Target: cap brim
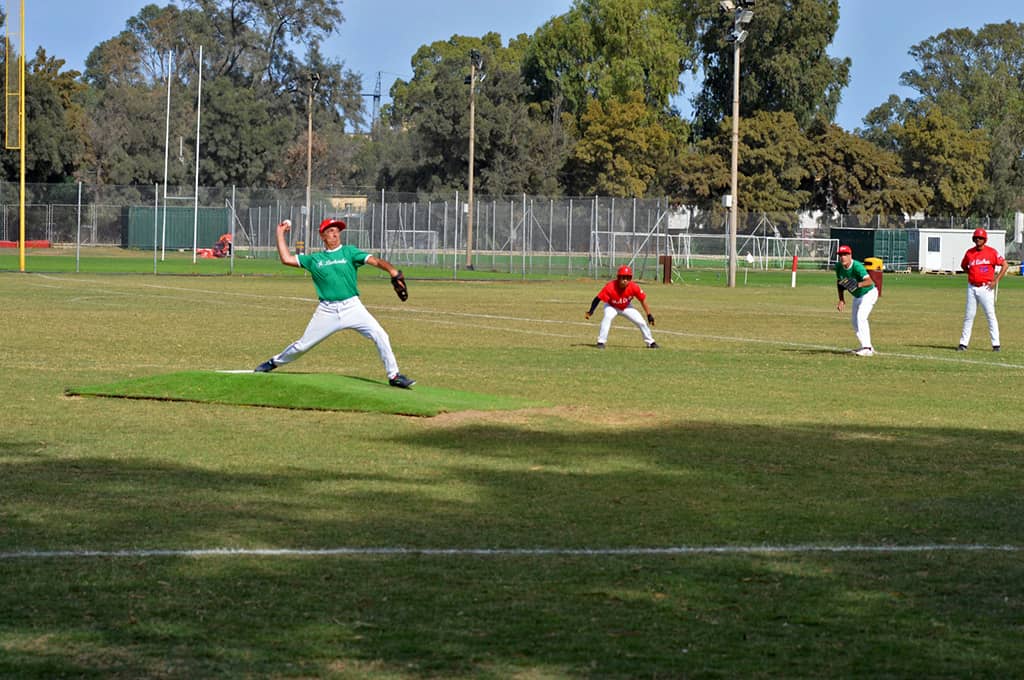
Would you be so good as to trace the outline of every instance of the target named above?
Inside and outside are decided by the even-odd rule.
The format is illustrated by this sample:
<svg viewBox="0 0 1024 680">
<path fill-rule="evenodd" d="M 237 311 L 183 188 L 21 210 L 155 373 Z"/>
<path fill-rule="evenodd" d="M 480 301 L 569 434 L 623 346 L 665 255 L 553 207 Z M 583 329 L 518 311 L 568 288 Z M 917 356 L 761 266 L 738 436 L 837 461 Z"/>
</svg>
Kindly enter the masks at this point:
<svg viewBox="0 0 1024 680">
<path fill-rule="evenodd" d="M 333 221 L 327 224 L 320 227 L 319 232 L 321 235 L 326 230 L 332 227 L 339 229 L 339 231 L 344 230 L 346 226 L 345 222 L 339 220 L 337 221 Z"/>
</svg>

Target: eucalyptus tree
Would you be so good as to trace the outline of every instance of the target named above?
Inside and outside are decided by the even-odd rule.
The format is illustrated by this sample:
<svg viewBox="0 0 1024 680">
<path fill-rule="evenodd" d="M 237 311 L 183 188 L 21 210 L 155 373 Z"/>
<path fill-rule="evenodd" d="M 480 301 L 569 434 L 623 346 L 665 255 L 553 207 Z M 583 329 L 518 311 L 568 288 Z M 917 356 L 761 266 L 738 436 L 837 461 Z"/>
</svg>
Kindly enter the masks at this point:
<svg viewBox="0 0 1024 680">
<path fill-rule="evenodd" d="M 27 60 L 25 78 L 25 126 L 25 174 L 28 182 L 66 182 L 72 180 L 74 171 L 86 148 L 85 117 L 82 101 L 83 86 L 74 79 L 80 74 L 73 70 L 63 70 L 64 60 L 48 56 L 41 47 L 32 59 Z M 3 176 L 10 181 L 17 180 L 20 172 L 20 152 L 4 149 L 0 154 Z"/>
<path fill-rule="evenodd" d="M 985 170 L 991 155 L 991 142 L 983 129 L 965 130 L 936 106 L 922 116 L 908 119 L 898 135 L 906 173 L 934 192 L 927 212 L 934 215 L 966 215 L 976 208 L 979 195 L 984 191 L 986 183 Z"/>
<path fill-rule="evenodd" d="M 901 100 L 894 96 L 868 114 L 864 135 L 873 140 L 899 147 L 909 163 L 918 163 L 921 155 L 945 156 L 936 149 L 935 135 L 947 133 L 961 138 L 949 140 L 950 148 L 958 146 L 961 160 L 972 152 L 966 149 L 976 143 L 962 138 L 965 134 L 975 138 L 980 130 L 989 144 L 983 187 L 971 189 L 973 197 L 969 205 L 963 206 L 958 187 L 940 188 L 936 183 L 936 210 L 962 210 L 990 214 L 1024 209 L 1024 24 L 1009 22 L 984 26 L 976 32 L 965 28 L 949 29 L 912 47 L 910 53 L 920 66 L 901 75 L 901 84 L 917 90 L 918 96 Z M 931 149 L 914 151 L 899 144 L 902 135 L 905 142 L 929 140 L 925 145 Z M 933 111 L 939 111 L 948 121 L 939 118 Z M 905 131 L 909 126 L 914 130 L 909 137 Z"/>
<path fill-rule="evenodd" d="M 313 97 L 317 131 L 337 140 L 347 125 L 357 129 L 363 122 L 362 78 L 344 69 L 343 63 L 323 58 L 319 48 L 325 38 L 343 22 L 338 0 L 185 0 L 180 7 L 148 5 L 127 21 L 124 31 L 97 46 L 87 58 L 84 80 L 93 87 L 92 106 L 111 120 L 133 119 L 161 92 L 166 99 L 166 80 L 173 58 L 172 107 L 172 133 L 184 155 L 194 154 L 196 104 L 200 67 L 202 71 L 204 108 L 200 138 L 200 182 L 204 184 L 268 184 L 283 150 L 301 144 L 305 148 L 309 95 L 315 73 L 319 82 Z M 124 167 L 112 173 L 146 183 L 151 179 L 148 173 L 134 174 L 139 169 L 120 152 L 106 122 L 95 126 L 92 142 L 98 158 L 105 155 Z M 132 151 L 163 159 L 163 125 L 158 125 L 149 143 Z M 142 115 L 140 124 L 148 124 L 154 116 Z M 113 145 L 109 152 L 99 147 Z M 172 166 L 172 175 L 182 169 Z"/>
<path fill-rule="evenodd" d="M 522 38 L 513 39 L 506 48 L 497 32 L 478 37 L 457 36 L 422 46 L 412 58 L 412 79 L 396 81 L 391 90 L 392 104 L 384 110 L 384 121 L 394 134 L 386 143 L 398 154 L 390 154 L 379 178 L 388 186 L 397 190 L 430 193 L 447 192 L 464 188 L 468 182 L 471 53 L 479 54 L 481 67 L 476 71 L 475 98 L 475 187 L 481 195 L 504 195 L 525 192 L 552 191 L 567 145 L 559 120 L 543 107 L 528 104 L 526 86 L 520 74 Z M 393 139 L 395 133 L 407 136 L 405 142 Z"/>
<path fill-rule="evenodd" d="M 809 174 L 805 162 L 811 145 L 791 113 L 760 111 L 745 119 L 740 131 L 739 148 L 739 192 L 744 210 L 751 212 L 797 211 L 809 203 L 811 193 L 805 185 Z M 719 124 L 716 134 L 705 137 L 681 153 L 672 176 L 673 197 L 683 202 L 695 197 L 710 208 L 715 199 L 729 192 L 732 124 L 727 117 Z"/>
<path fill-rule="evenodd" d="M 922 185 L 915 179 L 904 175 L 901 157 L 897 152 L 879 146 L 832 123 L 819 120 L 814 122 L 807 132 L 810 144 L 804 162 L 808 172 L 804 185 L 811 195 L 807 206 L 829 214 L 856 214 L 866 219 L 876 215 L 896 215 L 913 214 L 927 208 L 933 195 L 932 190 Z"/>
<path fill-rule="evenodd" d="M 655 111 L 668 112 L 671 107 L 671 98 L 681 91 L 680 74 L 693 67 L 695 37 L 692 2 L 673 0 L 578 0 L 568 12 L 552 19 L 538 29 L 530 40 L 523 64 L 523 72 L 531 91 L 531 100 L 538 102 L 552 102 L 557 110 L 570 113 L 577 122 L 589 111 L 594 99 L 603 105 L 613 99 L 622 102 L 629 101 L 640 91 L 644 105 Z"/>
<path fill-rule="evenodd" d="M 662 177 L 673 156 L 673 149 L 686 139 L 685 127 L 667 125 L 665 119 L 645 105 L 642 93 L 636 92 L 624 102 L 614 98 L 604 103 L 593 98 L 576 127 L 578 140 L 566 166 L 565 176 L 566 191 L 580 195 L 596 194 L 626 197 L 644 197 L 652 194 L 663 195 Z"/>
<path fill-rule="evenodd" d="M 743 117 L 757 111 L 790 112 L 802 130 L 818 118 L 833 121 L 843 89 L 849 82 L 850 60 L 831 57 L 827 51 L 838 29 L 839 15 L 839 0 L 775 0 L 755 3 L 753 20 L 747 25 L 748 37 L 741 45 L 740 76 L 740 107 Z M 733 21 L 733 15 L 719 10 L 718 3 L 692 2 L 701 8 L 698 20 L 703 87 L 694 100 L 695 128 L 699 135 L 715 135 L 720 120 L 731 115 L 733 95 L 733 48 L 725 40 Z"/>
</svg>

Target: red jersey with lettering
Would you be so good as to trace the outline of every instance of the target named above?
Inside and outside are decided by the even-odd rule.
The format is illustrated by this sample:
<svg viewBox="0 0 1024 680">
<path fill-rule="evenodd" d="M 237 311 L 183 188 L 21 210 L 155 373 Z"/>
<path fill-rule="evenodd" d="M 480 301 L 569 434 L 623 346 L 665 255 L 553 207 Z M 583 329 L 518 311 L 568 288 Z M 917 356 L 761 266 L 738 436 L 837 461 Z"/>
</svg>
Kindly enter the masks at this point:
<svg viewBox="0 0 1024 680">
<path fill-rule="evenodd" d="M 967 251 L 961 263 L 961 268 L 967 272 L 969 284 L 976 286 L 994 282 L 995 266 L 1006 267 L 1005 259 L 993 248 L 986 245 L 980 249 L 972 248 Z"/>
<path fill-rule="evenodd" d="M 620 290 L 616 280 L 612 280 L 605 285 L 596 297 L 617 309 L 622 310 L 628 307 L 634 297 L 642 301 L 646 299 L 646 295 L 640 286 L 631 280 L 624 290 Z"/>
</svg>

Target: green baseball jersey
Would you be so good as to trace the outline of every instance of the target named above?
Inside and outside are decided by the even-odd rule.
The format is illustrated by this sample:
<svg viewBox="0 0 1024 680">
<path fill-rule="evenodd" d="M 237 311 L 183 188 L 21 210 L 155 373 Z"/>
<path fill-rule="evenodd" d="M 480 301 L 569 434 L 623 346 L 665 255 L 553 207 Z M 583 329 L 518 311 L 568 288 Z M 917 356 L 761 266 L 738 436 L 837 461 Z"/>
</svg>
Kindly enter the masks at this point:
<svg viewBox="0 0 1024 680">
<path fill-rule="evenodd" d="M 334 250 L 298 255 L 299 266 L 311 274 L 320 301 L 340 301 L 359 295 L 357 284 L 357 269 L 362 266 L 370 255 L 352 245 L 344 245 Z"/>
<path fill-rule="evenodd" d="M 840 262 L 837 262 L 835 266 L 837 281 L 845 278 L 849 278 L 859 282 L 868 276 L 868 272 L 862 263 L 851 259 L 851 264 L 850 268 L 843 268 Z M 864 295 L 874 287 L 873 282 L 870 286 L 858 288 L 856 291 L 850 292 L 853 297 L 860 297 Z"/>
</svg>

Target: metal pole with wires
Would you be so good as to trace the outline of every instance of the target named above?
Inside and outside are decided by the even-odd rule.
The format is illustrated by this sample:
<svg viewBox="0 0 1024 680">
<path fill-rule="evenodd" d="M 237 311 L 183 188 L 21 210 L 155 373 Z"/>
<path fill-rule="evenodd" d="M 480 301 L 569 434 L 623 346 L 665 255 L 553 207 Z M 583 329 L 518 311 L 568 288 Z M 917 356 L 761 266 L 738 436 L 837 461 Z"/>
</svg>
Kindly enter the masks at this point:
<svg viewBox="0 0 1024 680">
<path fill-rule="evenodd" d="M 473 245 L 474 192 L 475 120 L 475 84 L 483 64 L 480 52 L 474 49 L 470 51 L 470 74 L 467 80 L 470 87 L 469 107 L 469 138 L 468 161 L 468 184 L 466 232 L 466 258 L 465 267 L 468 271 L 474 269 L 472 257 Z"/>
<path fill-rule="evenodd" d="M 739 122 L 740 115 L 739 104 L 740 63 L 741 51 L 740 47 L 747 37 L 748 33 L 744 28 L 752 19 L 755 0 L 721 0 L 719 4 L 721 11 L 733 13 L 732 28 L 725 38 L 725 42 L 733 44 L 733 74 L 731 168 L 729 206 L 730 210 L 728 248 L 728 287 L 732 288 L 736 286 L 738 214 L 739 209 L 738 192 Z"/>
<path fill-rule="evenodd" d="M 312 170 L 312 135 L 313 101 L 314 93 L 318 86 L 320 79 L 320 75 L 313 71 L 309 76 L 308 102 L 307 113 L 307 172 L 304 234 L 305 232 L 305 245 L 308 253 L 312 242 L 311 186 Z"/>
</svg>

